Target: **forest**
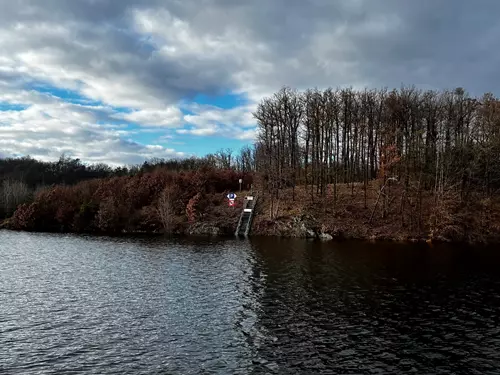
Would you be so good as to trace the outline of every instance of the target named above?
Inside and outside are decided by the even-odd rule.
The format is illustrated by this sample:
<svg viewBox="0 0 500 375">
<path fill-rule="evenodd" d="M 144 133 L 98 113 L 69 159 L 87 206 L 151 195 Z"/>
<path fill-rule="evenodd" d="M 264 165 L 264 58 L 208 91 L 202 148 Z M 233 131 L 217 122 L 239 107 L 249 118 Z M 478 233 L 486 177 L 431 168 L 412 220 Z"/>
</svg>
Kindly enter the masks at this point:
<svg viewBox="0 0 500 375">
<path fill-rule="evenodd" d="M 297 91 L 286 87 L 261 102 L 255 114 L 260 130 L 256 148 L 256 157 L 258 177 L 270 198 L 270 217 L 275 219 L 281 214 L 274 207 L 279 205 L 287 188 L 286 199 L 294 199 L 297 186 L 303 187 L 310 202 L 319 201 L 321 205 L 311 206 L 314 214 L 328 210 L 330 215 L 323 215 L 323 222 L 348 219 L 355 215 L 357 220 L 351 224 L 362 228 L 361 237 L 377 237 L 374 225 L 387 232 L 386 238 L 398 232 L 405 237 L 424 237 L 473 241 L 481 241 L 498 237 L 500 226 L 498 195 L 500 185 L 500 101 L 489 92 L 479 98 L 470 97 L 461 87 L 451 91 L 424 91 L 411 86 L 395 90 L 368 90 L 336 89 Z"/>
<path fill-rule="evenodd" d="M 56 162 L 40 162 L 28 157 L 22 158 L 11 158 L 0 160 L 0 172 L 3 180 L 0 186 L 0 219 L 5 219 L 3 226 L 12 229 L 57 232 L 84 232 L 113 234 L 127 232 L 185 232 L 186 228 L 200 219 L 209 220 L 202 212 L 210 206 L 220 207 L 209 211 L 214 219 L 235 217 L 236 211 L 220 212 L 226 191 L 239 189 L 239 178 L 243 179 L 245 188 L 253 182 L 246 156 L 251 154 L 250 148 L 244 148 L 239 156 L 232 157 L 232 150 L 223 150 L 205 157 L 174 160 L 154 159 L 145 162 L 141 165 L 113 168 L 103 164 L 85 165 L 79 160 L 63 156 Z M 223 227 L 227 222 L 216 223 L 229 232 L 235 229 Z"/>
<path fill-rule="evenodd" d="M 356 90 L 345 88 L 300 91 L 285 87 L 260 102 L 254 114 L 258 127 L 258 137 L 255 143 L 234 154 L 232 150 L 223 150 L 205 157 L 182 160 L 151 160 L 139 166 L 112 168 L 105 165 L 85 166 L 80 161 L 62 157 L 57 163 L 42 163 L 29 158 L 0 160 L 0 173 L 3 179 L 0 195 L 1 215 L 9 220 L 4 225 L 13 229 L 32 230 L 97 232 L 189 232 L 188 228 L 204 223 L 230 234 L 237 220 L 237 211 L 227 208 L 223 197 L 227 191 L 238 188 L 238 179 L 243 177 L 245 190 L 251 185 L 261 198 L 253 230 L 254 234 L 304 235 L 304 226 L 333 236 L 363 238 L 448 240 L 472 242 L 498 241 L 500 234 L 500 102 L 491 92 L 479 97 L 472 97 L 462 88 L 440 91 L 425 91 L 409 86 L 398 89 Z"/>
</svg>

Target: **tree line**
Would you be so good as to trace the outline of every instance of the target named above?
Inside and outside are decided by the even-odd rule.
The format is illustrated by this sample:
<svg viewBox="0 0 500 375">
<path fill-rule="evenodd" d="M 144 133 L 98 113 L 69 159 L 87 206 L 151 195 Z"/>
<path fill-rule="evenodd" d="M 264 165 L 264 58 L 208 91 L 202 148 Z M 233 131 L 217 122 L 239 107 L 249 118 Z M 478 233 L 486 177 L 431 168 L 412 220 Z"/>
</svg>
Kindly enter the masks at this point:
<svg viewBox="0 0 500 375">
<path fill-rule="evenodd" d="M 229 215 L 238 211 L 228 209 L 225 203 L 225 195 L 229 190 L 238 188 L 238 179 L 243 179 L 247 185 L 252 183 L 252 176 L 232 170 L 224 170 L 202 167 L 197 170 L 175 172 L 162 167 L 150 172 L 142 172 L 132 176 L 126 176 L 96 179 L 80 182 L 74 185 L 56 185 L 39 190 L 30 200 L 19 205 L 8 222 L 8 228 L 33 231 L 114 233 L 131 232 L 184 232 L 191 224 L 208 219 L 222 226 L 228 226 Z"/>
<path fill-rule="evenodd" d="M 204 157 L 195 157 L 180 159 L 169 159 L 153 158 L 138 165 L 124 166 L 113 168 L 103 163 L 86 165 L 78 159 L 73 159 L 63 155 L 55 162 L 44 162 L 28 157 L 0 159 L 0 219 L 11 217 L 19 205 L 46 198 L 46 192 L 55 191 L 51 196 L 59 196 L 64 190 L 64 196 L 69 196 L 73 192 L 80 195 L 81 186 L 96 186 L 93 181 L 98 181 L 102 184 L 109 180 L 120 178 L 124 181 L 128 178 L 147 176 L 151 174 L 165 176 L 165 174 L 181 175 L 176 183 L 183 180 L 188 172 L 215 170 L 215 171 L 236 170 L 244 174 L 251 172 L 252 167 L 246 157 L 252 153 L 249 147 L 244 147 L 240 154 L 236 154 L 230 149 L 222 149 L 213 154 L 209 154 Z M 169 201 L 175 198 L 172 194 L 174 190 L 178 193 L 172 186 L 164 192 L 162 187 L 157 187 L 162 191 L 163 207 L 167 205 L 167 196 Z M 234 185 L 235 181 L 227 180 L 226 184 L 228 188 Z M 156 183 L 161 184 L 167 180 L 157 179 Z M 193 181 L 193 186 L 198 186 L 198 183 Z M 156 202 L 156 196 L 150 198 Z"/>
<path fill-rule="evenodd" d="M 390 91 L 386 89 L 357 91 L 350 88 L 299 91 L 285 87 L 273 95 L 262 100 L 254 114 L 259 126 L 258 139 L 255 146 L 255 162 L 265 191 L 276 201 L 284 188 L 291 188 L 293 200 L 295 186 L 303 185 L 308 189 L 311 199 L 324 196 L 331 189 L 333 206 L 338 201 L 338 184 L 363 187 L 366 207 L 368 183 L 377 178 L 380 182 L 380 204 L 383 216 L 387 215 L 387 206 L 395 197 L 391 195 L 391 185 L 397 186 L 401 189 L 400 211 L 411 208 L 413 219 L 421 220 L 422 201 L 425 196 L 432 195 L 437 206 L 447 197 L 452 197 L 459 204 L 464 204 L 475 197 L 490 198 L 499 192 L 500 184 L 500 101 L 489 92 L 481 97 L 471 97 L 462 87 L 449 91 L 424 91 L 410 86 Z"/>
<path fill-rule="evenodd" d="M 215 191 L 224 192 L 223 184 L 233 189 L 235 173 L 246 176 L 271 203 L 271 219 L 278 217 L 278 210 L 272 207 L 287 193 L 294 201 L 297 187 L 306 191 L 311 201 L 329 204 L 335 209 L 348 191 L 353 198 L 361 190 L 363 207 L 369 211 L 365 224 L 397 214 L 403 226 L 437 228 L 453 215 L 467 221 L 464 207 L 473 213 L 479 206 L 485 212 L 500 189 L 500 100 L 490 93 L 473 98 L 462 88 L 440 91 L 424 91 L 410 86 L 397 89 L 355 90 L 351 88 L 297 90 L 285 87 L 260 102 L 254 114 L 258 127 L 258 137 L 255 143 L 235 153 L 230 149 L 223 149 L 200 158 L 174 159 L 152 159 L 135 166 L 112 168 L 104 164 L 85 165 L 79 160 L 62 157 L 57 162 L 47 163 L 28 158 L 0 160 L 0 174 L 3 178 L 0 190 L 0 216 L 10 217 L 20 203 L 26 203 L 17 215 L 17 222 L 29 223 L 36 228 L 34 217 L 44 217 L 42 201 L 58 201 L 50 197 L 65 196 L 76 227 L 106 228 L 113 220 L 104 221 L 107 212 L 120 217 L 131 217 L 129 212 L 142 212 L 141 204 L 146 202 L 158 225 L 167 226 L 167 218 L 183 213 L 192 218 L 200 201 L 193 189 L 205 190 L 201 185 L 207 178 L 190 182 L 193 188 L 187 189 L 191 177 L 209 175 L 219 182 Z M 131 181 L 151 181 L 151 176 L 156 176 L 148 198 L 125 209 L 111 196 L 114 188 L 118 197 L 122 185 L 133 184 L 132 193 L 125 194 L 127 201 L 134 201 L 142 189 L 149 191 L 150 182 L 136 184 Z M 173 208 L 173 201 L 183 190 L 190 193 L 183 196 L 181 206 Z M 77 223 L 91 211 L 91 222 Z M 69 198 L 76 193 L 88 200 Z M 105 197 L 94 191 L 108 191 Z M 58 209 L 55 203 L 48 213 Z M 121 228 L 118 220 L 114 225 Z M 196 171 L 206 171 L 201 175 Z"/>
</svg>

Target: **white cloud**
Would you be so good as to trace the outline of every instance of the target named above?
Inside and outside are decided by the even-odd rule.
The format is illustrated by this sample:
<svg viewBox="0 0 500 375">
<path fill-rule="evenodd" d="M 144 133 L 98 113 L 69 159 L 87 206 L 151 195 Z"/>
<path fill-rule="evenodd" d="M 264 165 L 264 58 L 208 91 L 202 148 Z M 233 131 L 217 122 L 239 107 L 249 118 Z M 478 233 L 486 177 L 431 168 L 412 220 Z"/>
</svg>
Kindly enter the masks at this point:
<svg viewBox="0 0 500 375">
<path fill-rule="evenodd" d="M 487 91 L 498 92 L 497 67 L 500 57 L 496 45 L 500 32 L 497 21 L 500 4 L 492 3 L 486 8 L 466 0 L 446 0 L 438 2 L 420 2 L 409 0 L 342 0 L 336 1 L 306 0 L 291 3 L 287 0 L 258 0 L 249 2 L 220 0 L 206 0 L 202 2 L 149 0 L 81 0 L 77 1 L 55 0 L 0 1 L 0 104 L 28 106 L 23 110 L 0 111 L 0 154 L 28 153 L 41 158 L 55 158 L 62 149 L 86 159 L 124 163 L 151 155 L 181 155 L 174 150 L 155 147 L 155 143 L 169 141 L 165 138 L 149 141 L 155 148 L 137 141 L 149 131 L 147 140 L 159 129 L 168 128 L 174 133 L 200 137 L 220 136 L 250 141 L 255 138 L 255 123 L 251 114 L 260 98 L 271 94 L 284 85 L 299 88 L 351 85 L 355 87 L 397 87 L 402 83 L 416 84 L 422 87 L 449 88 L 463 86 L 476 95 Z M 250 103 L 231 109 L 180 103 L 189 102 L 196 94 L 221 95 L 228 92 L 247 96 Z M 38 92 L 35 83 L 46 83 L 60 89 L 67 89 L 86 97 L 89 102 L 73 97 L 72 103 Z M 141 125 L 138 130 L 127 123 Z"/>
<path fill-rule="evenodd" d="M 199 136 L 210 136 L 214 135 L 218 133 L 218 129 L 214 127 L 208 127 L 206 128 L 185 129 L 176 130 L 180 134 L 189 134 Z"/>
<path fill-rule="evenodd" d="M 182 111 L 177 107 L 171 106 L 162 110 L 154 110 L 149 109 L 137 110 L 130 113 L 119 113 L 112 115 L 112 117 L 139 124 L 140 125 L 151 126 L 174 127 L 178 127 L 182 125 Z"/>
<path fill-rule="evenodd" d="M 15 155 L 20 154 L 29 155 L 41 160 L 56 160 L 63 152 L 69 156 L 76 157 L 88 162 L 105 162 L 112 165 L 135 164 L 152 157 L 161 157 L 165 158 L 186 156 L 186 154 L 172 149 L 167 149 L 159 145 L 145 145 L 130 140 L 125 142 L 124 137 L 130 137 L 135 132 L 119 125 L 105 122 L 109 111 L 105 109 L 96 109 L 91 107 L 66 103 L 49 96 L 42 104 L 34 104 L 23 110 L 0 111 L 0 149 L 3 155 Z M 100 125 L 95 123 L 101 121 Z"/>
<path fill-rule="evenodd" d="M 236 138 L 240 140 L 255 141 L 257 136 L 257 130 L 255 129 L 251 129 L 247 130 L 244 130 L 240 132 L 236 135 Z"/>
<path fill-rule="evenodd" d="M 254 126 L 255 122 L 253 118 L 252 111 L 254 111 L 256 107 L 255 105 L 251 105 L 241 106 L 229 109 L 225 109 L 212 106 L 193 104 L 187 108 L 194 114 L 184 116 L 185 121 L 196 126 L 205 126 L 209 124 L 237 125 L 243 127 Z"/>
<path fill-rule="evenodd" d="M 184 121 L 188 124 L 193 125 L 194 129 L 181 129 L 177 131 L 180 134 L 189 134 L 197 136 L 209 136 L 216 135 L 222 137 L 251 141 L 255 140 L 255 121 L 252 114 L 256 107 L 254 104 L 241 106 L 229 109 L 225 109 L 217 107 L 197 104 L 192 104 L 187 107 L 192 114 L 184 115 Z"/>
</svg>

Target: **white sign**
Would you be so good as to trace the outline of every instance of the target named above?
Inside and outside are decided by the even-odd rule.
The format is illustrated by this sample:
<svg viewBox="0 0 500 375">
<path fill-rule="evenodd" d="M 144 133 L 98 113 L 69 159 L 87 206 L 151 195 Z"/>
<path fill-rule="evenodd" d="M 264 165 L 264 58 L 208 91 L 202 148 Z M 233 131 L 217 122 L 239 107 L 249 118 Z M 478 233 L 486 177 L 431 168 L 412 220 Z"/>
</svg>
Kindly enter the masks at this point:
<svg viewBox="0 0 500 375">
<path fill-rule="evenodd" d="M 228 199 L 233 200 L 238 196 L 234 193 L 229 193 L 227 196 Z"/>
<path fill-rule="evenodd" d="M 241 179 L 239 179 L 239 183 L 242 184 L 243 180 Z"/>
</svg>

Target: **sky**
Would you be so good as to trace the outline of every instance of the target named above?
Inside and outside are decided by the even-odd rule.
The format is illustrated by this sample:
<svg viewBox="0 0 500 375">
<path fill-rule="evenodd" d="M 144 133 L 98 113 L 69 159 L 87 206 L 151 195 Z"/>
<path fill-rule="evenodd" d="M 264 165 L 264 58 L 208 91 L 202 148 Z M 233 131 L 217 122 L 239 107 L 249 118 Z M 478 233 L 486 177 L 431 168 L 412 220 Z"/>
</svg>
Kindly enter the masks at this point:
<svg viewBox="0 0 500 375">
<path fill-rule="evenodd" d="M 494 0 L 106 0 L 0 0 L 0 157 L 29 155 L 40 160 L 57 160 L 61 154 L 87 162 L 120 165 L 137 164 L 151 158 L 178 158 L 203 155 L 228 148 L 238 151 L 242 146 L 253 143 L 256 133 L 256 123 L 252 114 L 260 100 L 285 86 L 301 89 L 318 87 L 391 88 L 412 84 L 425 89 L 450 89 L 463 86 L 472 96 L 500 90 L 500 40 L 500 2 Z"/>
</svg>

